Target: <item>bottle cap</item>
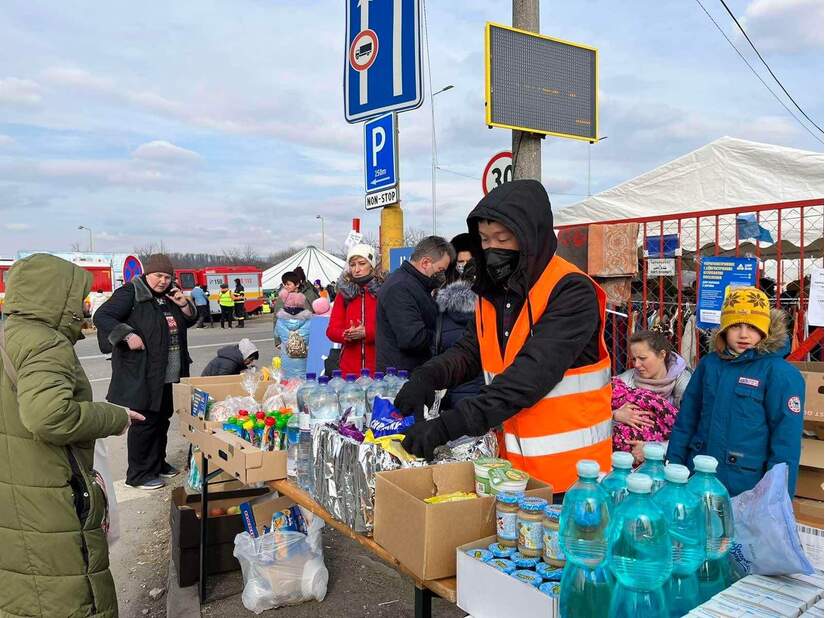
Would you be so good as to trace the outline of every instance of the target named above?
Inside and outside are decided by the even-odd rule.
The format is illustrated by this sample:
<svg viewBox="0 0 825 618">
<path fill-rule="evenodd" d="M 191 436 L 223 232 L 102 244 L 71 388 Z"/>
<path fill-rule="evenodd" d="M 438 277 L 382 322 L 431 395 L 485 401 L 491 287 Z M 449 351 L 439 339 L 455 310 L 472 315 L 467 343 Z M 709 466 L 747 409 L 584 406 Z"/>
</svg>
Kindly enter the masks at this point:
<svg viewBox="0 0 825 618">
<path fill-rule="evenodd" d="M 322 376 L 318 378 L 319 385 L 320 384 L 325 385 L 329 383 L 330 378 L 326 376 Z"/>
<path fill-rule="evenodd" d="M 360 374 L 363 377 L 370 377 L 370 369 L 366 368 L 362 368 Z"/>
<path fill-rule="evenodd" d="M 584 478 L 598 478 L 600 471 L 599 463 L 593 460 L 584 459 L 578 461 L 576 467 L 578 476 Z"/>
<path fill-rule="evenodd" d="M 393 367 L 387 367 L 386 370 L 386 374 L 392 375 L 396 375 L 397 373 L 397 368 Z"/>
<path fill-rule="evenodd" d="M 398 373 L 399 377 L 404 378 L 408 378 L 409 376 L 409 371 L 405 370 L 400 370 Z"/>
<path fill-rule="evenodd" d="M 335 378 L 340 378 L 342 375 L 342 371 L 340 370 L 333 370 L 332 373 L 332 377 Z"/>
<path fill-rule="evenodd" d="M 665 477 L 667 481 L 678 483 L 687 483 L 690 473 L 686 466 L 679 464 L 667 464 L 665 467 Z"/>
<path fill-rule="evenodd" d="M 355 374 L 348 374 L 346 378 L 346 381 L 349 382 L 355 382 L 357 378 L 357 375 Z"/>
<path fill-rule="evenodd" d="M 317 373 L 307 373 L 306 375 L 306 379 L 307 381 L 316 380 L 317 375 L 315 374 Z"/>
<path fill-rule="evenodd" d="M 715 473 L 718 466 L 718 462 L 716 458 L 708 455 L 696 455 L 693 460 L 695 470 L 699 472 L 708 473 Z"/>
<path fill-rule="evenodd" d="M 627 478 L 628 492 L 640 494 L 650 493 L 652 488 L 652 478 L 646 474 L 638 473 L 631 473 Z"/>
<path fill-rule="evenodd" d="M 631 453 L 623 451 L 617 451 L 612 454 L 611 460 L 613 468 L 624 469 L 631 469 L 633 464 L 633 456 Z"/>
<path fill-rule="evenodd" d="M 662 444 L 655 442 L 649 442 L 644 445 L 643 449 L 643 453 L 646 460 L 664 460 L 665 450 Z"/>
<path fill-rule="evenodd" d="M 385 374 L 383 372 L 377 371 L 376 371 L 374 375 L 374 380 L 379 381 L 377 380 L 382 380 Z"/>
</svg>

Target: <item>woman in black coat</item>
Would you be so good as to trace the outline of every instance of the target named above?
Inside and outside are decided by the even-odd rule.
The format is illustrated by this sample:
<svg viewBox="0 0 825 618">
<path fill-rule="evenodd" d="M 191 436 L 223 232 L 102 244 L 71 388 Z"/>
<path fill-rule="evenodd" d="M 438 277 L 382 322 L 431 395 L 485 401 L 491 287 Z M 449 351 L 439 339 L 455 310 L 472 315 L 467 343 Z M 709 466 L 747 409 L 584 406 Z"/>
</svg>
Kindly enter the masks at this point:
<svg viewBox="0 0 825 618">
<path fill-rule="evenodd" d="M 166 461 L 167 434 L 173 409 L 172 398 L 172 384 L 189 375 L 190 360 L 187 343 L 187 329 L 197 321 L 196 308 L 172 282 L 173 266 L 166 255 L 152 255 L 146 262 L 146 273 L 116 290 L 110 299 L 99 308 L 94 318 L 100 348 L 103 353 L 112 353 L 112 375 L 107 400 L 141 413 L 146 421 L 131 423 L 127 437 L 128 461 L 126 484 L 143 489 L 160 489 L 165 483 L 160 477 L 171 478 L 180 472 Z"/>
</svg>

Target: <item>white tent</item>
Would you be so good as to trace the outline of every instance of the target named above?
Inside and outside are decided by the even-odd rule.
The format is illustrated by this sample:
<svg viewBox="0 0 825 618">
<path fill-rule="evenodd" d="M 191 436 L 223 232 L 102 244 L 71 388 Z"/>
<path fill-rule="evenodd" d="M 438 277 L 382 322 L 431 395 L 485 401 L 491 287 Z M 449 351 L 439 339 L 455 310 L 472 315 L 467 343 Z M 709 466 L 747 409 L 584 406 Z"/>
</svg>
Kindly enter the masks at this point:
<svg viewBox="0 0 825 618">
<path fill-rule="evenodd" d="M 301 265 L 309 282 L 319 279 L 324 286 L 337 280 L 346 265 L 343 260 L 313 246 L 309 246 L 294 255 L 264 271 L 263 276 L 263 288 L 269 290 L 278 289 L 282 283 L 281 276 L 285 273 L 293 270 Z"/>
<path fill-rule="evenodd" d="M 823 198 L 823 153 L 753 142 L 729 137 L 722 137 L 696 150 L 621 184 L 554 213 L 555 226 L 575 225 L 724 209 Z M 806 230 L 806 242 L 821 236 L 821 230 Z"/>
</svg>

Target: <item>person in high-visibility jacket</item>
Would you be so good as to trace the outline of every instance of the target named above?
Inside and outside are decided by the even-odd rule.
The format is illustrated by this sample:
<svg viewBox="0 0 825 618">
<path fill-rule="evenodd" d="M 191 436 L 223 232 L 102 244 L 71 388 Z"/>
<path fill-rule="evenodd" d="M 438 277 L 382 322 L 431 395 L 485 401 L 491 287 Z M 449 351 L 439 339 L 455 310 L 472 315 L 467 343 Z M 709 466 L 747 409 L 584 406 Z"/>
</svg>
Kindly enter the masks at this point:
<svg viewBox="0 0 825 618">
<path fill-rule="evenodd" d="M 225 328 L 225 322 L 228 322 L 229 328 L 233 328 L 233 317 L 235 306 L 234 294 L 229 289 L 228 283 L 221 283 L 218 302 L 221 310 L 221 316 L 220 320 L 221 328 Z"/>
<path fill-rule="evenodd" d="M 410 453 L 430 459 L 435 447 L 465 435 L 478 436 L 498 427 L 500 452 L 518 469 L 553 485 L 555 493 L 565 492 L 576 479 L 576 461 L 594 458 L 606 472 L 610 469 L 612 424 L 611 414 L 610 359 L 603 337 L 606 305 L 605 292 L 581 270 L 555 254 L 557 245 L 550 202 L 543 185 L 533 180 L 518 180 L 499 186 L 482 199 L 466 220 L 474 245 L 473 256 L 478 268 L 474 289 L 479 297 L 474 318 L 461 341 L 416 370 L 395 399 L 395 406 L 404 414 L 416 413 L 417 421 L 407 432 L 402 446 Z M 443 410 L 437 419 L 423 421 L 424 406 L 433 406 L 434 390 L 455 387 L 482 373 L 486 382 L 478 396 L 463 399 L 451 410 Z"/>
</svg>

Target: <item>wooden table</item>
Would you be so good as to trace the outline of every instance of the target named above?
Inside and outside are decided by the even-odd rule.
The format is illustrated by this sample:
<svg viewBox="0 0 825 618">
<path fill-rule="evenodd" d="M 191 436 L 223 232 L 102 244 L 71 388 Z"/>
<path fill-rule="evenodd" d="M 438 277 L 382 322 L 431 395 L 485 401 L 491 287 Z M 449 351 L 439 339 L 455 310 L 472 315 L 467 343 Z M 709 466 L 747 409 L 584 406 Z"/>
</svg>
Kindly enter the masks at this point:
<svg viewBox="0 0 825 618">
<path fill-rule="evenodd" d="M 307 493 L 288 480 L 284 479 L 267 483 L 269 487 L 283 495 L 289 497 L 297 504 L 312 512 L 330 526 L 347 537 L 355 541 L 398 571 L 411 578 L 415 585 L 415 618 L 431 618 L 431 601 L 434 594 L 454 604 L 456 603 L 456 578 L 452 577 L 435 580 L 422 580 L 412 573 L 382 547 L 371 538 L 355 532 L 345 524 L 337 520 Z"/>
</svg>

